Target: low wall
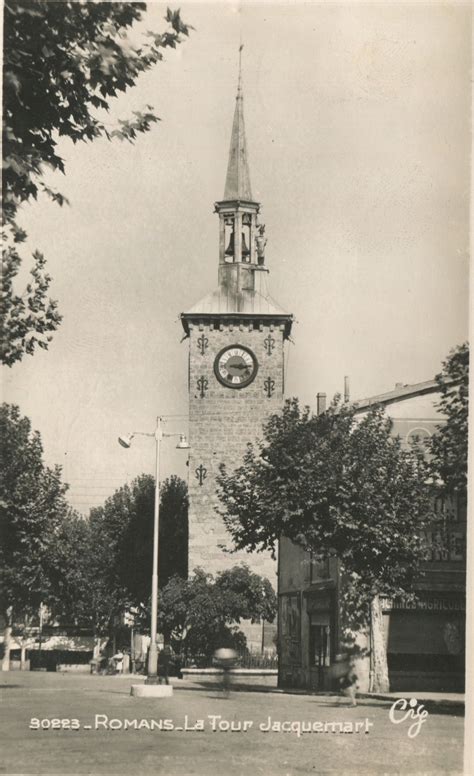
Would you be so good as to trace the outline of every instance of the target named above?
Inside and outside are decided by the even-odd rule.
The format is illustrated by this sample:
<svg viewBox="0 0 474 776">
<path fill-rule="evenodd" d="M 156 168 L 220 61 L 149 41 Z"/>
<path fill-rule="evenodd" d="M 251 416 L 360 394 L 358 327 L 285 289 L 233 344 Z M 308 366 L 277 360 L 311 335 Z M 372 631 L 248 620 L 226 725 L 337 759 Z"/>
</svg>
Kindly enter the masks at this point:
<svg viewBox="0 0 474 776">
<path fill-rule="evenodd" d="M 270 687 L 277 687 L 278 670 L 274 669 L 250 669 L 236 668 L 230 670 L 232 677 L 232 683 L 235 685 L 252 685 Z M 220 683 L 222 678 L 222 670 L 217 668 L 183 668 L 181 671 L 183 680 L 192 681 L 202 683 Z"/>
<path fill-rule="evenodd" d="M 56 670 L 57 672 L 78 673 L 85 673 L 90 674 L 92 670 L 88 662 L 83 664 L 58 664 Z"/>
<path fill-rule="evenodd" d="M 29 671 L 30 669 L 30 661 L 28 660 L 25 661 L 22 668 L 22 664 L 20 660 L 10 660 L 10 671 L 20 671 L 18 670 Z"/>
</svg>

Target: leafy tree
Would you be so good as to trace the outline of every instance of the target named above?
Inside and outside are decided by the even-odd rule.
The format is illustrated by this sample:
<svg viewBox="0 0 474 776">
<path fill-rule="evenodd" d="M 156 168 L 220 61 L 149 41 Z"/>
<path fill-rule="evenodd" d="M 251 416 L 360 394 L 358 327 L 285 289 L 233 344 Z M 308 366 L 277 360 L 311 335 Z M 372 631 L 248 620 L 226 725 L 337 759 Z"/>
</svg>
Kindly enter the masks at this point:
<svg viewBox="0 0 474 776">
<path fill-rule="evenodd" d="M 23 354 L 32 355 L 37 345 L 43 348 L 47 348 L 53 332 L 58 328 L 61 318 L 57 308 L 57 302 L 46 297 L 51 278 L 45 270 L 45 258 L 38 250 L 33 253 L 33 264 L 30 281 L 21 295 L 14 292 L 14 281 L 21 265 L 21 258 L 15 245 L 6 245 L 2 254 L 2 283 L 0 317 L 1 328 L 0 341 L 0 352 L 2 363 L 11 366 L 22 358 Z M 21 241 L 16 237 L 15 242 Z"/>
<path fill-rule="evenodd" d="M 122 532 L 117 548 L 115 563 L 119 580 L 129 592 L 136 605 L 146 602 L 150 595 L 150 584 L 152 569 L 155 485 L 152 475 L 140 475 L 131 485 L 120 489 L 105 503 L 103 514 L 104 524 L 108 525 L 111 519 L 113 525 L 117 519 L 121 521 Z M 164 587 L 172 575 L 187 577 L 188 531 L 188 500 L 186 483 L 178 477 L 174 475 L 160 484 L 159 541 L 158 560 L 159 588 Z"/>
<path fill-rule="evenodd" d="M 3 150 L 4 154 L 3 195 L 4 247 L 2 265 L 3 274 L 1 355 L 3 363 L 10 366 L 26 354 L 32 354 L 37 346 L 46 348 L 61 320 L 56 303 L 46 297 L 51 279 L 45 270 L 45 259 L 38 251 L 33 254 L 32 279 L 23 294 L 15 294 L 13 284 L 22 262 L 16 246 L 27 237 L 15 222 L 19 206 L 42 192 L 61 205 L 68 201 L 61 193 L 53 190 L 43 182 L 44 169 L 65 172 L 64 160 L 58 154 L 58 139 L 64 135 L 74 142 L 116 137 L 133 142 L 139 133 L 146 132 L 158 119 L 151 105 L 120 121 L 116 129 L 108 130 L 96 112 L 109 110 L 110 100 L 135 85 L 138 76 L 162 60 L 164 49 L 178 45 L 191 28 L 182 22 L 179 11 L 167 10 L 165 31 L 160 33 L 148 32 L 141 44 L 133 45 L 127 35 L 132 25 L 142 20 L 147 4 L 140 2 L 77 2 L 73 0 L 4 0 L 3 119 Z"/>
<path fill-rule="evenodd" d="M 208 663 L 217 647 L 228 646 L 242 650 L 246 642 L 245 635 L 237 628 L 242 618 L 257 621 L 263 618 L 273 622 L 276 612 L 276 596 L 269 581 L 250 571 L 244 564 L 219 573 L 215 579 L 200 568 L 196 568 L 192 577 L 188 580 L 172 577 L 159 597 L 158 628 L 164 633 L 166 641 L 171 640 L 175 648 L 179 651 Z"/>
<path fill-rule="evenodd" d="M 467 342 L 451 351 L 447 358 L 443 363 L 443 370 L 435 378 L 440 389 L 441 396 L 438 406 L 439 411 L 447 417 L 446 423 L 439 426 L 431 441 L 432 464 L 435 476 L 443 482 L 442 490 L 451 495 L 456 494 L 465 495 L 467 487 L 468 439 L 469 390 L 469 346 Z"/>
<path fill-rule="evenodd" d="M 159 542 L 159 586 L 164 587 L 172 576 L 177 575 L 185 579 L 188 574 L 188 508 L 189 504 L 187 484 L 175 474 L 160 484 L 160 519 Z"/>
<path fill-rule="evenodd" d="M 362 419 L 357 419 L 353 408 L 336 400 L 324 414 L 314 417 L 307 408 L 301 411 L 297 399 L 287 401 L 281 414 L 271 416 L 264 428 L 264 440 L 248 448 L 241 466 L 230 474 L 223 465 L 218 480 L 218 490 L 221 503 L 220 511 L 237 549 L 274 552 L 281 535 L 286 537 L 322 559 L 332 556 L 338 556 L 345 584 L 346 600 L 358 600 L 357 617 L 346 623 L 349 629 L 359 628 L 371 621 L 375 668 L 375 682 L 378 690 L 388 687 L 386 655 L 381 636 L 382 621 L 379 595 L 399 595 L 409 590 L 425 555 L 423 530 L 430 513 L 428 492 L 426 486 L 426 466 L 418 453 L 402 451 L 399 439 L 391 436 L 391 422 L 380 409 L 374 408 Z"/>
<path fill-rule="evenodd" d="M 267 620 L 272 623 L 276 613 L 276 599 L 274 590 L 269 580 L 251 571 L 248 566 L 244 564 L 218 573 L 215 583 L 215 590 L 219 594 L 222 604 L 222 611 L 227 621 L 238 622 L 242 619 L 254 621 Z"/>
<path fill-rule="evenodd" d="M 92 509 L 89 521 L 73 514 L 63 522 L 59 531 L 50 571 L 54 593 L 53 613 L 64 621 L 92 624 L 97 636 L 110 633 L 117 619 L 127 610 L 134 609 L 145 620 L 148 614 L 147 605 L 150 597 L 155 489 L 153 476 L 141 475 L 129 485 L 122 486 L 100 507 Z M 173 476 L 163 482 L 160 489 L 159 583 L 162 588 L 172 575 L 187 575 L 188 498 L 186 485 L 179 477 Z"/>
<path fill-rule="evenodd" d="M 92 522 L 77 513 L 70 512 L 62 522 L 57 532 L 55 543 L 51 553 L 48 573 L 51 588 L 48 600 L 48 608 L 53 617 L 63 623 L 92 627 L 96 638 L 109 634 L 114 622 L 114 618 L 120 616 L 129 601 L 124 591 L 120 586 L 111 584 L 109 573 L 110 547 L 108 535 L 99 531 L 95 532 Z"/>
<path fill-rule="evenodd" d="M 8 668 L 8 644 L 13 620 L 37 610 L 42 601 L 46 602 L 50 596 L 51 588 L 48 569 L 58 530 L 69 509 L 65 497 L 67 486 L 61 482 L 60 467 L 51 469 L 43 463 L 43 451 L 39 432 L 32 432 L 30 420 L 20 415 L 19 407 L 3 404 L 0 409 L 0 430 L 2 458 L 0 480 L 0 608 L 6 623 L 5 642 L 7 646 L 4 667 Z"/>
</svg>

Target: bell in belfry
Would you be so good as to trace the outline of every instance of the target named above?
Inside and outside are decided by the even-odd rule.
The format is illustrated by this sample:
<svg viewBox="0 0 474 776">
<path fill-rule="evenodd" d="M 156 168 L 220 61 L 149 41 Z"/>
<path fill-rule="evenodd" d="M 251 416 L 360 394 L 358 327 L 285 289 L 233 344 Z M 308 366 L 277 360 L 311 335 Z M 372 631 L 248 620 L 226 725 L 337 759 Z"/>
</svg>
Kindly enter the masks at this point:
<svg viewBox="0 0 474 776">
<path fill-rule="evenodd" d="M 225 256 L 233 256 L 234 254 L 234 233 L 233 230 L 230 236 L 229 243 L 226 250 L 225 251 Z"/>
<path fill-rule="evenodd" d="M 229 243 L 225 252 L 225 256 L 234 256 L 234 232 L 232 232 L 230 236 Z M 245 234 L 243 231 L 242 234 L 241 251 L 242 257 L 246 257 L 250 256 L 250 251 L 246 244 L 245 238 Z"/>
</svg>

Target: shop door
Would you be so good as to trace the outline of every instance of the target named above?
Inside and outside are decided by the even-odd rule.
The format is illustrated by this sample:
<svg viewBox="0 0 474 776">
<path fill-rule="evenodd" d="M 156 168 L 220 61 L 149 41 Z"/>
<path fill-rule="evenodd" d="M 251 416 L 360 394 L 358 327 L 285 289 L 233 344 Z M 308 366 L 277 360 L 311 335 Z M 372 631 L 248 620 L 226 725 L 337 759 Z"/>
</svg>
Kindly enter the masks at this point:
<svg viewBox="0 0 474 776">
<path fill-rule="evenodd" d="M 317 668 L 318 678 L 318 687 L 323 689 L 324 683 L 324 669 L 330 666 L 331 658 L 331 634 L 330 617 L 329 612 L 318 612 L 310 615 L 310 668 Z"/>
</svg>

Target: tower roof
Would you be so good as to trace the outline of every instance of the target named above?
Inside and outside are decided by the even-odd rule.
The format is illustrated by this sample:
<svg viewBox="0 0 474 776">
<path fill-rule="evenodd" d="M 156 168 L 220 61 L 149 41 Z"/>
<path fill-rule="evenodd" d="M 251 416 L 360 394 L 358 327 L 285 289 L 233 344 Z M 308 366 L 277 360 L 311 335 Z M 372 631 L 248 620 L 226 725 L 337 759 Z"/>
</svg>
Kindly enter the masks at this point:
<svg viewBox="0 0 474 776">
<path fill-rule="evenodd" d="M 235 200 L 253 201 L 252 196 L 247 151 L 243 106 L 242 74 L 241 69 L 241 53 L 243 46 L 241 45 L 239 51 L 239 75 L 235 109 L 232 130 L 224 195 L 224 201 Z"/>
</svg>

